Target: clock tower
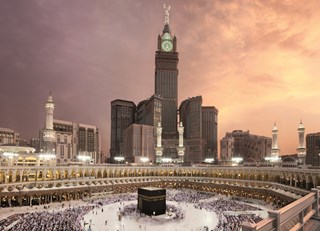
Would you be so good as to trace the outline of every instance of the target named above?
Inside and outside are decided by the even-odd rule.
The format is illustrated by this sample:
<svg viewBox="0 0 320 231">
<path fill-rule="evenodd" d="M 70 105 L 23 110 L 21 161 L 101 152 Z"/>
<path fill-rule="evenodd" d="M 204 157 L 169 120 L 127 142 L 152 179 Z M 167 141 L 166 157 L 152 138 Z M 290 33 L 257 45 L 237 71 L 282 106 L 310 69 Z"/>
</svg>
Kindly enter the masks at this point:
<svg viewBox="0 0 320 231">
<path fill-rule="evenodd" d="M 168 139 L 173 138 L 177 138 L 177 119 L 178 97 L 178 62 L 179 60 L 178 53 L 176 50 L 177 46 L 177 42 L 176 37 L 172 35 L 170 30 L 169 23 L 169 14 L 170 6 L 168 7 L 164 5 L 165 13 L 164 27 L 161 35 L 158 36 L 158 43 L 157 50 L 155 56 L 155 94 L 163 98 L 162 105 L 162 134 L 163 138 Z"/>
</svg>

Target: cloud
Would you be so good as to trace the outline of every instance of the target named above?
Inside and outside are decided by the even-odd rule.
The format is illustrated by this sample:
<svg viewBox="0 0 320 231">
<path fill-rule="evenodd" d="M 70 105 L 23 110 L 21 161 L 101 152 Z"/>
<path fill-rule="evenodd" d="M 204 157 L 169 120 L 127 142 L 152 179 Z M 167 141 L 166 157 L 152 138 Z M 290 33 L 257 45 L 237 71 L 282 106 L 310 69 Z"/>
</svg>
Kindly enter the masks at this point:
<svg viewBox="0 0 320 231">
<path fill-rule="evenodd" d="M 43 103 L 51 89 L 56 103 L 55 115 L 62 119 L 97 125 L 100 129 L 104 151 L 108 152 L 110 129 L 110 101 L 119 98 L 132 100 L 136 103 L 151 96 L 154 90 L 154 55 L 157 43 L 157 37 L 163 28 L 163 1 L 99 1 L 49 1 L 31 0 L 26 3 L 19 1 L 0 1 L 0 74 L 1 78 L 0 95 L 3 100 L 0 118 L 1 126 L 15 129 L 25 137 L 37 136 L 39 127 L 44 122 L 44 110 Z M 301 119 L 315 131 L 320 127 L 318 106 L 315 99 L 319 98 L 319 90 L 320 31 L 317 27 L 320 23 L 320 2 L 316 0 L 304 1 L 297 0 L 269 1 L 261 0 L 251 1 L 243 0 L 195 1 L 191 0 L 179 1 L 171 0 L 170 23 L 171 31 L 177 36 L 179 56 L 179 101 L 191 96 L 202 95 L 204 104 L 216 106 L 219 110 L 219 139 L 225 132 L 237 129 L 250 130 L 256 134 L 271 135 L 273 121 L 278 121 L 282 136 L 292 138 L 291 142 L 283 140 L 281 149 L 285 153 L 292 153 L 295 149 L 296 123 Z"/>
</svg>

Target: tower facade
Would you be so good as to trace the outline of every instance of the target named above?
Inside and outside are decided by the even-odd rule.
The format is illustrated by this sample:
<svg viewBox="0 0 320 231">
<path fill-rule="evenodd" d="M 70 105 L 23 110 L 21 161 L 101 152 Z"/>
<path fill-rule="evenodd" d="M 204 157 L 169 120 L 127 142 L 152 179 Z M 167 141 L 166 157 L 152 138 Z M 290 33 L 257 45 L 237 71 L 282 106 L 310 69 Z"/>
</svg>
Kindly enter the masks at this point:
<svg viewBox="0 0 320 231">
<path fill-rule="evenodd" d="M 320 150 L 320 132 L 316 133 L 311 133 L 306 135 L 306 144 L 307 148 L 306 153 L 306 164 L 309 165 L 316 166 L 320 166 L 320 154 L 319 156 Z"/>
<path fill-rule="evenodd" d="M 123 140 L 123 133 L 124 129 L 125 129 L 135 122 L 136 105 L 132 101 L 128 101 L 118 99 L 111 102 L 111 133 L 110 152 L 110 156 L 113 161 L 114 157 L 123 155 L 120 152 L 120 146 Z"/>
<path fill-rule="evenodd" d="M 266 157 L 270 155 L 272 143 L 272 139 L 268 137 L 251 134 L 249 131 L 236 130 L 231 132 L 227 132 L 224 138 L 221 139 L 220 146 L 220 153 L 222 161 L 231 161 L 232 157 L 242 157 L 244 161 L 251 159 L 258 161 L 262 161 Z"/>
<path fill-rule="evenodd" d="M 148 99 L 140 102 L 137 107 L 136 123 L 141 124 L 148 125 L 156 127 L 161 120 L 162 104 L 162 100 L 159 96 L 155 95 L 153 95 Z"/>
<path fill-rule="evenodd" d="M 158 43 L 157 50 L 155 56 L 155 94 L 162 98 L 162 120 L 161 124 L 163 129 L 163 138 L 172 138 L 177 137 L 177 119 L 178 97 L 178 61 L 179 61 L 177 49 L 177 42 L 176 37 L 172 35 L 170 30 L 169 23 L 169 11 L 170 7 L 165 7 L 165 21 L 164 28 L 162 34 L 158 36 Z"/>
<path fill-rule="evenodd" d="M 69 121 L 54 119 L 53 124 L 53 128 L 55 132 L 56 136 L 56 144 L 55 148 L 56 158 L 57 164 L 82 161 L 94 163 L 100 163 L 101 161 L 100 153 L 101 149 L 101 144 L 99 130 L 96 126 L 92 125 L 82 124 Z"/>
<path fill-rule="evenodd" d="M 298 130 L 299 144 L 298 148 L 297 149 L 297 154 L 299 159 L 299 163 L 302 164 L 306 163 L 305 162 L 306 153 L 305 140 L 305 128 L 302 122 L 303 121 L 301 121 L 297 130 Z"/>
<path fill-rule="evenodd" d="M 143 124 L 135 124 L 137 123 L 131 125 L 123 131 L 123 141 L 120 147 L 120 152 L 122 156 L 126 162 L 143 163 L 143 162 L 147 163 L 155 161 L 154 154 L 154 126 L 145 125 Z"/>
<path fill-rule="evenodd" d="M 0 126 L 0 145 L 7 144 L 14 144 L 18 145 L 19 144 L 20 134 L 11 129 L 5 128 L 1 128 Z"/>
<path fill-rule="evenodd" d="M 207 142 L 207 149 L 206 158 L 211 158 L 218 159 L 218 147 L 217 143 L 218 137 L 218 120 L 217 122 L 218 114 L 218 110 L 214 107 L 204 106 L 206 107 L 202 107 L 202 136 Z"/>
<path fill-rule="evenodd" d="M 202 98 L 201 96 L 197 96 L 195 97 L 189 98 L 185 100 L 180 104 L 179 111 L 180 120 L 183 124 L 185 127 L 184 137 L 187 139 L 200 138 L 202 137 Z"/>
</svg>

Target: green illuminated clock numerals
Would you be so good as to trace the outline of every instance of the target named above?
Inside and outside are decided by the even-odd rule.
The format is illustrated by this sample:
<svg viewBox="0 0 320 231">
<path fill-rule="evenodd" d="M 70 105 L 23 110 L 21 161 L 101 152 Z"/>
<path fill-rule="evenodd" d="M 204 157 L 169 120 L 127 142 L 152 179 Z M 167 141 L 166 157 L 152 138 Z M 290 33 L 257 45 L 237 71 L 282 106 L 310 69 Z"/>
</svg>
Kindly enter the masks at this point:
<svg viewBox="0 0 320 231">
<path fill-rule="evenodd" d="M 162 50 L 167 52 L 171 51 L 173 47 L 172 42 L 167 40 L 168 41 L 163 41 L 161 45 Z"/>
</svg>

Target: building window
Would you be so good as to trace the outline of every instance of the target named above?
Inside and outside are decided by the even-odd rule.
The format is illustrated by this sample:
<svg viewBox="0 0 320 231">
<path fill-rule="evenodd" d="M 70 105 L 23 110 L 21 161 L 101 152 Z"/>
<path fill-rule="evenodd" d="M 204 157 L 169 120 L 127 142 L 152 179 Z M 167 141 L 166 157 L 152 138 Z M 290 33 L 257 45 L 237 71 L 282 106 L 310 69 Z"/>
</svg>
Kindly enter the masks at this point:
<svg viewBox="0 0 320 231">
<path fill-rule="evenodd" d="M 68 145 L 68 157 L 70 160 L 71 156 L 71 147 L 69 143 Z"/>
<path fill-rule="evenodd" d="M 64 156 L 64 145 L 61 145 L 60 148 L 60 157 L 63 158 Z"/>
</svg>

